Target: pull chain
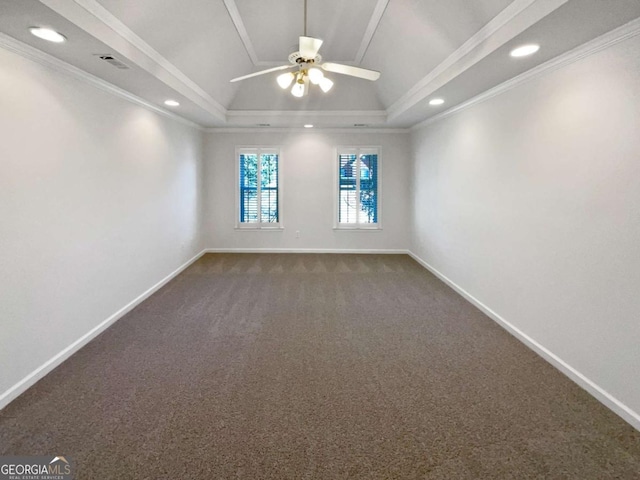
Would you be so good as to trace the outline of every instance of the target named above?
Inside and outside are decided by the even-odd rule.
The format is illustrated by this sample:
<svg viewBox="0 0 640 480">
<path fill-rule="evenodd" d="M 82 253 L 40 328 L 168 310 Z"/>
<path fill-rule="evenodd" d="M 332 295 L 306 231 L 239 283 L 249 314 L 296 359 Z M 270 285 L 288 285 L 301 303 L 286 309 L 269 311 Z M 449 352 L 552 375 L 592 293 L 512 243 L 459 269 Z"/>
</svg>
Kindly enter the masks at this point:
<svg viewBox="0 0 640 480">
<path fill-rule="evenodd" d="M 307 34 L 307 0 L 304 0 L 304 35 L 306 38 Z"/>
</svg>

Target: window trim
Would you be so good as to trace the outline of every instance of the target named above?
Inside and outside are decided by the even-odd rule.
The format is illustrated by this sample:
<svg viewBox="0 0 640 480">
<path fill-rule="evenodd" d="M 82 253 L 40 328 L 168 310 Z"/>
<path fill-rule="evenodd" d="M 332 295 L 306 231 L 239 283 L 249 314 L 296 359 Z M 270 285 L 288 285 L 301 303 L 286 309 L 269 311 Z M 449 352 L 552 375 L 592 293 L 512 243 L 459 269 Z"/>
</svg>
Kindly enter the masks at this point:
<svg viewBox="0 0 640 480">
<path fill-rule="evenodd" d="M 235 151 L 235 229 L 246 231 L 281 231 L 284 229 L 283 220 L 282 195 L 282 158 L 280 146 L 268 145 L 249 145 L 245 146 L 236 146 Z M 258 158 L 263 154 L 276 154 L 278 157 L 278 193 L 277 197 L 278 207 L 278 222 L 240 222 L 240 154 L 253 153 L 258 154 Z M 258 183 L 260 177 L 258 175 Z"/>
<path fill-rule="evenodd" d="M 335 148 L 332 165 L 334 178 L 334 190 L 333 194 L 334 200 L 334 222 L 333 231 L 349 231 L 376 232 L 382 230 L 383 183 L 382 178 L 383 177 L 381 168 L 382 162 L 382 148 L 378 145 L 340 145 Z M 356 155 L 367 154 L 376 154 L 378 163 L 377 196 L 377 223 L 339 223 L 340 193 L 340 154 L 355 153 Z"/>
</svg>

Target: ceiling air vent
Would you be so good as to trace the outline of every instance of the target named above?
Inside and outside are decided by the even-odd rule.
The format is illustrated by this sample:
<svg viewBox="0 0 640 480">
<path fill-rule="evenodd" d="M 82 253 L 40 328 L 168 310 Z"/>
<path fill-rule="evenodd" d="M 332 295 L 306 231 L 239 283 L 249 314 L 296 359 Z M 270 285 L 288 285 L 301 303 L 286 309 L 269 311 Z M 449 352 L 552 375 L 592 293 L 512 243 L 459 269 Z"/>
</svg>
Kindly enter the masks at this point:
<svg viewBox="0 0 640 480">
<path fill-rule="evenodd" d="M 110 54 L 93 54 L 102 60 L 106 62 L 119 69 L 129 69 L 130 67 L 125 64 L 121 61 L 112 55 Z"/>
<path fill-rule="evenodd" d="M 259 123 L 258 126 L 261 127 L 269 127 L 272 126 L 268 123 Z"/>
</svg>

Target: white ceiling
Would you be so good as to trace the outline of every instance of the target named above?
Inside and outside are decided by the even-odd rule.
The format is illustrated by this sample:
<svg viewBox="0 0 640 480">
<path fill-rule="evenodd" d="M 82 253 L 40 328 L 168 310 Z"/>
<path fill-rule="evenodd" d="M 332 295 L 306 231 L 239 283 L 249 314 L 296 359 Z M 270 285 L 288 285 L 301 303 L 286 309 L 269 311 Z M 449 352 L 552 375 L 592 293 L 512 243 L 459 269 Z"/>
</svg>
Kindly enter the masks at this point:
<svg viewBox="0 0 640 480">
<path fill-rule="evenodd" d="M 336 86 L 326 95 L 314 88 L 307 97 L 298 100 L 275 85 L 276 72 L 231 84 L 228 79 L 286 63 L 304 29 L 304 0 L 0 0 L 0 46 L 18 40 L 83 70 L 160 107 L 166 98 L 176 98 L 182 105 L 174 112 L 205 127 L 273 125 L 278 126 L 297 126 L 310 121 L 320 126 L 351 127 L 356 123 L 374 126 L 406 127 L 418 123 L 615 28 L 640 17 L 640 0 L 308 0 L 307 34 L 325 40 L 320 52 L 324 60 L 360 66 L 382 72 L 377 83 L 329 73 Z M 68 37 L 62 45 L 50 44 L 28 34 L 28 26 L 51 26 Z M 539 54 L 515 61 L 507 54 L 513 47 L 530 41 L 542 45 Z M 121 71 L 98 59 L 95 54 L 112 54 L 131 67 Z M 426 101 L 435 95 L 446 98 L 445 106 L 429 107 Z"/>
</svg>

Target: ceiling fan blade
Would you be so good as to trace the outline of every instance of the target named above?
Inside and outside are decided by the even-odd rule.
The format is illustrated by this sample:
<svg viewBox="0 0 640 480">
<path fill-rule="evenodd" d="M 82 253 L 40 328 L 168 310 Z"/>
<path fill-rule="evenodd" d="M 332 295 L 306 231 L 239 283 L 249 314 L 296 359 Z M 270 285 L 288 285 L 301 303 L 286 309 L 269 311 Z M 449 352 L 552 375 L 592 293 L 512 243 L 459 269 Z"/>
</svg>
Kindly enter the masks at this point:
<svg viewBox="0 0 640 480">
<path fill-rule="evenodd" d="M 316 56 L 324 40 L 303 36 L 299 36 L 299 52 L 301 56 L 307 59 L 314 59 Z"/>
<path fill-rule="evenodd" d="M 276 67 L 256 72 L 250 74 L 235 78 L 230 80 L 230 82 L 235 82 L 243 80 L 268 73 L 281 70 L 290 69 L 295 67 L 298 65 L 284 65 Z"/>
<path fill-rule="evenodd" d="M 373 81 L 377 80 L 380 76 L 380 72 L 375 71 L 352 66 L 328 62 L 321 65 L 320 64 L 321 68 L 327 71 L 335 73 L 358 77 L 361 78 Z"/>
</svg>

